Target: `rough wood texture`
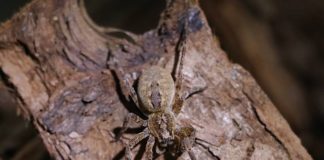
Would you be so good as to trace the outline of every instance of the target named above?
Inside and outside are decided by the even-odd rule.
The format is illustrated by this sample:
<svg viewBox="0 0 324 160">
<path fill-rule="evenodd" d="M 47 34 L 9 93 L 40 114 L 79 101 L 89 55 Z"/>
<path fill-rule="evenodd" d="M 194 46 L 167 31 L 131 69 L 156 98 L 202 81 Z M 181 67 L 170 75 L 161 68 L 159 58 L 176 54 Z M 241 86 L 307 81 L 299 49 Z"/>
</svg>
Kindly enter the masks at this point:
<svg viewBox="0 0 324 160">
<path fill-rule="evenodd" d="M 216 1 L 202 1 L 202 6 L 205 7 L 205 13 L 208 15 L 218 15 L 216 16 L 210 16 L 210 25 L 218 27 L 226 44 L 222 43 L 232 55 L 235 54 L 236 60 L 244 63 L 243 66 L 247 67 L 254 75 L 262 87 L 268 94 L 281 112 L 292 126 L 298 129 L 298 131 L 305 129 L 310 125 L 310 119 L 308 106 L 305 102 L 305 96 L 301 87 L 290 71 L 284 67 L 285 63 L 280 60 L 284 53 L 276 46 L 276 40 L 269 24 L 269 22 L 257 17 L 260 14 L 251 14 L 243 3 L 235 0 L 220 1 L 214 0 Z M 263 9 L 265 13 L 271 12 L 272 2 L 266 1 L 259 2 L 259 9 Z M 279 13 L 275 19 L 281 19 Z M 254 2 L 258 4 L 256 0 Z"/>
<path fill-rule="evenodd" d="M 188 13 L 192 16 L 189 25 L 190 34 L 188 36 L 187 51 L 184 63 L 184 88 L 188 90 L 205 83 L 208 88 L 188 99 L 179 116 L 179 123 L 189 123 L 197 129 L 197 145 L 192 149 L 199 159 L 312 159 L 289 126 L 248 72 L 236 64 L 230 62 L 213 36 L 202 12 L 198 6 L 185 7 L 185 2 L 181 0 L 170 1 L 161 15 L 159 27 L 142 35 L 134 35 L 130 33 L 116 31 L 105 34 L 103 29 L 96 26 L 84 16 L 81 4 L 76 0 L 34 0 L 9 21 L 3 24 L 0 29 L 0 66 L 2 79 L 7 86 L 13 89 L 13 93 L 20 105 L 20 111 L 23 116 L 30 119 L 38 130 L 49 152 L 57 159 L 118 159 L 122 157 L 124 144 L 133 134 L 125 135 L 121 142 L 114 142 L 114 133 L 121 127 L 123 119 L 129 111 L 138 112 L 132 103 L 127 100 L 124 87 L 118 83 L 127 75 L 138 77 L 141 71 L 151 65 L 164 64 L 171 72 L 175 51 L 175 46 L 179 36 L 179 30 L 182 23 L 183 15 Z M 188 155 L 184 154 L 181 158 L 188 159 Z M 141 148 L 138 159 L 143 152 Z"/>
</svg>

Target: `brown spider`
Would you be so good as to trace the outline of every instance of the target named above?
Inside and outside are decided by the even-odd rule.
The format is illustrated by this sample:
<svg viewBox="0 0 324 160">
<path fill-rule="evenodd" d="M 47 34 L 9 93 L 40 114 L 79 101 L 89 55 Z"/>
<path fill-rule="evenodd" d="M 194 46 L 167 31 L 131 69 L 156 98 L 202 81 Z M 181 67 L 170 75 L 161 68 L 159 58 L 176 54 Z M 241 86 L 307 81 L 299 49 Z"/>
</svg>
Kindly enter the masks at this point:
<svg viewBox="0 0 324 160">
<path fill-rule="evenodd" d="M 131 121 L 139 123 L 146 128 L 129 141 L 126 147 L 125 155 L 128 160 L 132 160 L 131 149 L 142 140 L 148 137 L 148 140 L 146 146 L 145 153 L 148 159 L 153 159 L 153 146 L 157 140 L 156 151 L 159 155 L 164 152 L 168 147 L 172 154 L 177 155 L 187 152 L 192 160 L 196 159 L 191 149 L 195 141 L 195 130 L 192 126 L 181 127 L 176 124 L 176 117 L 180 112 L 185 98 L 181 94 L 182 71 L 183 65 L 183 58 L 185 54 L 185 46 L 184 48 L 186 33 L 186 24 L 181 34 L 177 49 L 179 56 L 178 62 L 176 66 L 175 81 L 173 79 L 170 73 L 165 69 L 158 66 L 153 66 L 142 73 L 139 78 L 137 93 L 127 79 L 125 81 L 125 85 L 129 91 L 131 97 L 134 102 L 147 118 L 147 120 L 142 119 L 134 113 L 129 113 L 124 122 L 121 130 L 117 137 L 117 139 L 126 131 Z"/>
</svg>

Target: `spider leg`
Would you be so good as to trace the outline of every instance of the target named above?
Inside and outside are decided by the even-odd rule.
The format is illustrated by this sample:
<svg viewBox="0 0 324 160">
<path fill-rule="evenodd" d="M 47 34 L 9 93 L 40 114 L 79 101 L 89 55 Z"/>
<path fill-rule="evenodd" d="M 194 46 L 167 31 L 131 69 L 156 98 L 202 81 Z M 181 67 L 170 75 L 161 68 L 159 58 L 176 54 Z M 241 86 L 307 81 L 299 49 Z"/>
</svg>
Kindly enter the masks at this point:
<svg viewBox="0 0 324 160">
<path fill-rule="evenodd" d="M 128 91 L 129 96 L 131 97 L 133 101 L 136 105 L 138 107 L 140 106 L 139 103 L 137 94 L 135 90 L 130 82 L 130 75 L 127 75 L 124 77 L 124 81 L 123 81 L 125 85 L 125 86 Z"/>
<path fill-rule="evenodd" d="M 154 136 L 150 135 L 146 145 L 145 155 L 146 154 L 148 160 L 152 160 L 153 158 L 153 148 L 155 141 L 155 140 Z"/>
<path fill-rule="evenodd" d="M 143 120 L 142 118 L 137 115 L 133 113 L 128 113 L 128 114 L 123 123 L 123 125 L 120 131 L 116 136 L 115 139 L 118 140 L 119 140 L 123 133 L 129 128 L 129 124 L 133 122 L 137 123 L 143 126 L 146 126 L 147 124 L 147 120 Z"/>
<path fill-rule="evenodd" d="M 195 86 L 188 91 L 184 94 L 182 94 L 182 88 L 183 76 L 182 72 L 184 63 L 184 59 L 186 52 L 186 47 L 187 35 L 189 32 L 188 25 L 188 21 L 187 19 L 183 25 L 182 33 L 181 31 L 180 36 L 180 38 L 177 45 L 176 50 L 178 57 L 177 65 L 175 67 L 175 72 L 174 76 L 175 80 L 175 89 L 176 89 L 175 93 L 175 97 L 172 109 L 176 116 L 177 115 L 179 114 L 182 108 L 185 99 L 196 93 L 197 93 L 203 90 L 207 87 L 206 83 L 203 78 L 199 75 L 197 76 L 196 80 L 200 81 L 196 84 L 200 84 Z"/>
<path fill-rule="evenodd" d="M 188 152 L 188 153 L 191 160 L 196 160 L 196 158 L 194 154 L 190 149 Z"/>
<path fill-rule="evenodd" d="M 155 149 L 156 153 L 159 155 L 160 155 L 166 152 L 166 148 L 164 146 L 164 148 L 158 145 L 157 145 Z"/>
<path fill-rule="evenodd" d="M 147 128 L 142 132 L 141 132 L 136 135 L 135 136 L 134 138 L 130 140 L 126 147 L 125 152 L 125 156 L 127 160 L 131 160 L 132 158 L 131 149 L 142 140 L 149 136 L 149 131 Z"/>
<path fill-rule="evenodd" d="M 183 68 L 184 58 L 186 51 L 186 46 L 185 48 L 186 43 L 187 31 L 187 23 L 185 23 L 184 28 L 183 28 L 181 33 L 180 34 L 180 38 L 178 44 L 176 48 L 176 52 L 178 53 L 178 64 L 176 65 L 175 72 L 175 90 L 176 88 L 175 94 L 175 98 L 174 102 L 173 109 L 172 109 L 175 114 L 175 115 L 179 114 L 183 105 L 183 101 L 184 101 L 183 97 L 181 95 L 183 76 L 182 72 Z"/>
<path fill-rule="evenodd" d="M 196 131 L 193 127 L 189 126 L 187 127 L 183 127 L 176 131 L 176 136 L 178 144 L 176 144 L 181 153 L 187 152 L 188 153 L 191 160 L 196 160 L 196 158 L 194 154 L 191 149 L 195 143 L 195 135 Z"/>
<path fill-rule="evenodd" d="M 116 73 L 117 77 L 121 77 L 122 79 L 119 80 L 122 91 L 127 101 L 131 100 L 129 99 L 129 95 L 137 107 L 139 107 L 139 104 L 137 94 L 135 90 L 132 85 L 131 75 L 129 74 L 124 73 L 124 71 L 120 68 L 113 71 Z"/>
<path fill-rule="evenodd" d="M 190 87 L 187 91 L 187 88 L 185 92 L 184 90 L 183 93 L 182 97 L 184 100 L 190 98 L 191 96 L 195 94 L 203 91 L 207 88 L 207 84 L 203 77 L 198 73 L 197 73 L 193 79 L 191 79 L 192 82 L 190 83 Z"/>
</svg>

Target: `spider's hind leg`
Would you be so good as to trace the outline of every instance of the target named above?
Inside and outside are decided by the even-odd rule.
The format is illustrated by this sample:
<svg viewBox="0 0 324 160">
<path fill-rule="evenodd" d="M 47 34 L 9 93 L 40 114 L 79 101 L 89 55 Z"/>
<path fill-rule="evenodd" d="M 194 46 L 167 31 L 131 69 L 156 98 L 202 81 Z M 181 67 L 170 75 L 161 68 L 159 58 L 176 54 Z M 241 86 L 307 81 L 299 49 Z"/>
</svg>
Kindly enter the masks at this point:
<svg viewBox="0 0 324 160">
<path fill-rule="evenodd" d="M 175 87 L 176 91 L 175 92 L 175 96 L 173 108 L 172 110 L 176 115 L 180 113 L 183 103 L 184 100 L 182 95 L 181 94 L 182 89 L 183 75 L 182 73 L 184 61 L 184 57 L 186 53 L 186 49 L 185 44 L 186 46 L 187 31 L 186 24 L 180 34 L 180 38 L 178 43 L 176 47 L 176 52 L 178 56 L 178 59 L 174 69 Z"/>
<path fill-rule="evenodd" d="M 172 109 L 176 116 L 177 115 L 179 114 L 182 108 L 185 99 L 189 97 L 194 94 L 204 90 L 207 86 L 206 83 L 202 77 L 198 73 L 194 78 L 193 80 L 196 80 L 196 84 L 199 84 L 197 85 L 193 85 L 193 87 L 184 94 L 182 93 L 183 87 L 182 88 L 183 78 L 183 74 L 184 58 L 186 54 L 187 44 L 187 38 L 189 33 L 188 24 L 188 20 L 183 24 L 183 28 L 180 34 L 180 38 L 176 47 L 176 54 L 178 58 L 178 60 L 175 64 L 174 71 L 175 85 L 176 91 L 174 101 L 173 109 Z"/>
<path fill-rule="evenodd" d="M 128 92 L 128 94 L 132 99 L 136 106 L 139 107 L 139 102 L 137 94 L 131 83 L 131 79 L 130 81 L 131 78 L 129 74 L 126 74 L 123 79 L 124 86 L 125 86 Z"/>
</svg>

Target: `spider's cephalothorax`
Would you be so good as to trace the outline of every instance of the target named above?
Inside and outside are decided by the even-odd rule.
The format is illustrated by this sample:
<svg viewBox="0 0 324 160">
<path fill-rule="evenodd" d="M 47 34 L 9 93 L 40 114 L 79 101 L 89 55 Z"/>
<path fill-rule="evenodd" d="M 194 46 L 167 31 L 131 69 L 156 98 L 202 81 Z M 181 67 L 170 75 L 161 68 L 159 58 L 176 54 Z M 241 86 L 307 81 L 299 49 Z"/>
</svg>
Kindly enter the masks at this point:
<svg viewBox="0 0 324 160">
<path fill-rule="evenodd" d="M 188 152 L 192 160 L 196 159 L 191 150 L 194 143 L 195 135 L 195 129 L 190 126 L 183 127 L 176 124 L 176 117 L 181 110 L 184 99 L 181 93 L 183 58 L 185 54 L 184 48 L 186 34 L 184 29 L 180 36 L 179 42 L 177 46 L 178 60 L 175 71 L 175 82 L 173 79 L 169 71 L 159 66 L 155 66 L 143 71 L 139 78 L 137 93 L 127 79 L 125 79 L 125 85 L 128 89 L 131 97 L 137 106 L 144 114 L 148 118 L 145 121 L 135 114 L 129 113 L 125 120 L 122 128 L 117 138 L 127 129 L 130 121 L 134 121 L 141 124 L 142 126 L 146 127 L 143 131 L 139 133 L 127 143 L 125 154 L 128 160 L 132 159 L 131 156 L 131 149 L 142 140 L 148 137 L 148 139 L 145 150 L 145 153 L 148 159 L 153 159 L 153 146 L 157 140 L 156 151 L 159 155 L 168 148 L 174 154 L 180 154 L 184 152 Z"/>
</svg>

